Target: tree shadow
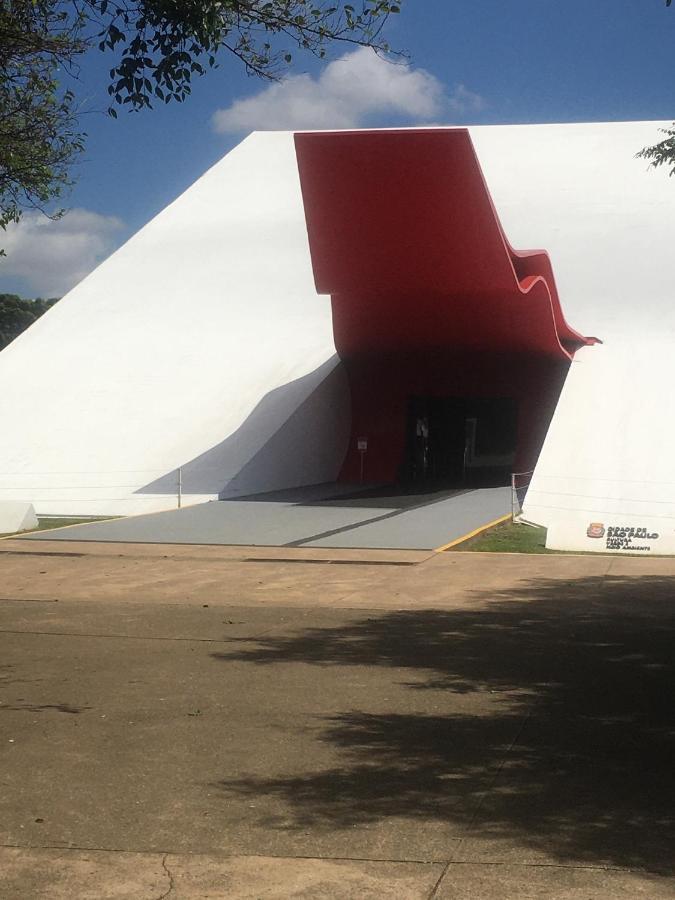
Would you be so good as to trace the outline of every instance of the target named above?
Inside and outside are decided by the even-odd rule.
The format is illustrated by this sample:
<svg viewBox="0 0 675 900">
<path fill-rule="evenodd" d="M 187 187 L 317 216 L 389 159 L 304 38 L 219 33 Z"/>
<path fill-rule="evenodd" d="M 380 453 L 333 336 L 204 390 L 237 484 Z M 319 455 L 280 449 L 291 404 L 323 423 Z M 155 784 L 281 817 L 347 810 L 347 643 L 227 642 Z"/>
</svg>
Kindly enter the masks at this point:
<svg viewBox="0 0 675 900">
<path fill-rule="evenodd" d="M 224 779 L 219 785 L 228 796 L 278 799 L 290 813 L 290 828 L 344 828 L 375 823 L 391 817 L 452 823 L 483 841 L 505 842 L 543 851 L 559 861 L 634 867 L 662 874 L 674 874 L 675 818 L 675 711 L 675 606 L 672 580 L 664 577 L 535 580 L 501 593 L 474 592 L 475 603 L 456 611 L 420 610 L 369 615 L 339 626 L 305 629 L 290 635 L 253 638 L 232 653 L 213 653 L 214 659 L 270 666 L 303 663 L 340 670 L 352 666 L 392 669 L 393 680 L 411 691 L 433 691 L 436 714 L 419 714 L 402 703 L 385 712 L 350 710 L 321 720 L 319 739 L 341 753 L 341 765 L 292 777 Z M 289 816 L 267 820 L 268 826 L 289 829 Z"/>
</svg>

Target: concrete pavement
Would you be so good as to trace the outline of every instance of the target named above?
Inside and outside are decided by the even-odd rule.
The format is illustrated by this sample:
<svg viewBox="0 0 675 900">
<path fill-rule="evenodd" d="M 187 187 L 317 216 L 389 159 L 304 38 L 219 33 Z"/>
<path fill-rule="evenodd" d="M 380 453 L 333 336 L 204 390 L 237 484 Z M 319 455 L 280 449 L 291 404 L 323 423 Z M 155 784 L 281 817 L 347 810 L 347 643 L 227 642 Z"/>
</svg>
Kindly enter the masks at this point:
<svg viewBox="0 0 675 900">
<path fill-rule="evenodd" d="M 47 540 L 221 545 L 404 549 L 433 549 L 453 541 L 511 512 L 511 488 L 504 487 L 463 490 L 436 490 L 425 493 L 397 492 L 393 489 L 347 491 L 344 485 L 329 484 L 238 499 L 212 502 L 151 514 L 71 526 L 62 530 L 25 534 L 24 539 L 34 541 Z"/>
<path fill-rule="evenodd" d="M 362 898 L 675 898 L 674 740 L 674 560 L 508 555 L 149 546 L 0 541 L 0 895 L 4 898 Z"/>
</svg>

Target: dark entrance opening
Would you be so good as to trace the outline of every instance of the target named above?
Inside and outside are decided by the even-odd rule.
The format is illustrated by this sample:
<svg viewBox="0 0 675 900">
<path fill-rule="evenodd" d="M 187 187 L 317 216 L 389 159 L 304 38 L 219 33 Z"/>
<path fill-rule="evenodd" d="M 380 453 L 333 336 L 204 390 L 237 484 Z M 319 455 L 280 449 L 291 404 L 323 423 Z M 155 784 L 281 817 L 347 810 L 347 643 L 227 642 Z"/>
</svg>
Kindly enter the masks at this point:
<svg viewBox="0 0 675 900">
<path fill-rule="evenodd" d="M 518 417 L 516 401 L 510 398 L 416 397 L 412 397 L 408 405 L 406 451 L 401 477 L 402 482 L 453 487 L 464 486 L 492 486 L 508 484 L 516 453 Z"/>
<path fill-rule="evenodd" d="M 530 472 L 534 467 L 570 364 L 568 359 L 558 360 L 530 354 L 510 354 L 431 350 L 424 353 L 364 354 L 344 360 L 350 384 L 352 407 L 352 434 L 340 478 L 344 481 L 389 484 L 398 483 L 420 485 L 426 481 L 433 490 L 434 482 L 454 488 L 507 485 L 512 472 Z M 358 444 L 365 438 L 367 450 L 362 453 Z"/>
</svg>

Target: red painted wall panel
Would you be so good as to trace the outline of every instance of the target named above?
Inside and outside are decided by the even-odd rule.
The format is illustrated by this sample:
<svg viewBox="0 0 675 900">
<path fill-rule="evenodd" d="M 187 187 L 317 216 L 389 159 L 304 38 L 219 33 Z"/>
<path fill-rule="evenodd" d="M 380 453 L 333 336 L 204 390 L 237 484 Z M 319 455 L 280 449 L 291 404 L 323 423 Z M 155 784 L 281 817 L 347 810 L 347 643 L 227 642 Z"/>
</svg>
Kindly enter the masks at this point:
<svg viewBox="0 0 675 900">
<path fill-rule="evenodd" d="M 296 146 L 315 280 L 319 293 L 331 293 L 336 348 L 348 371 L 353 405 L 352 442 L 342 476 L 353 480 L 358 470 L 357 436 L 369 436 L 367 480 L 390 481 L 399 473 L 404 452 L 409 397 L 417 396 L 512 397 L 519 406 L 519 435 L 516 468 L 532 468 L 574 350 L 592 341 L 576 333 L 564 320 L 549 258 L 544 251 L 515 252 L 506 241 L 467 130 L 421 130 L 296 134 Z"/>
</svg>

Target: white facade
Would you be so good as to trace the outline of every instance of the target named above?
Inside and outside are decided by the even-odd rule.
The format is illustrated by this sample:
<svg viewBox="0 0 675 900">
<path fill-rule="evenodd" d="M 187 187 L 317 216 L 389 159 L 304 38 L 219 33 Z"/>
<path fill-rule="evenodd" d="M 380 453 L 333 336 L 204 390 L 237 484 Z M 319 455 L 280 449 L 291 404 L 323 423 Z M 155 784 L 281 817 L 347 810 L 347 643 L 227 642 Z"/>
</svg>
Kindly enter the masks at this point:
<svg viewBox="0 0 675 900">
<path fill-rule="evenodd" d="M 176 505 L 177 469 L 182 466 L 184 503 L 334 479 L 338 473 L 350 431 L 348 387 L 335 357 L 329 297 L 318 296 L 314 287 L 293 137 L 290 133 L 256 133 L 244 141 L 0 354 L 0 499 L 32 502 L 40 514 L 116 514 L 151 511 Z M 633 157 L 640 148 L 658 139 L 659 122 L 574 125 L 474 127 L 470 131 L 501 221 L 513 247 L 548 249 L 567 321 L 580 332 L 602 338 L 604 345 L 579 350 L 562 394 L 525 505 L 525 517 L 538 523 L 608 521 L 611 516 L 659 518 L 675 534 L 675 476 L 671 473 L 675 424 L 673 340 L 675 333 L 673 230 L 675 223 L 675 182 Z"/>
<path fill-rule="evenodd" d="M 572 364 L 526 498 L 524 516 L 532 521 L 561 529 L 557 549 L 607 549 L 605 541 L 589 541 L 585 535 L 590 522 L 604 523 L 606 527 L 662 525 L 652 552 L 675 552 L 675 475 L 673 468 L 675 441 L 675 260 L 671 242 L 675 227 L 675 183 L 664 170 L 648 170 L 645 161 L 634 158 L 637 151 L 659 139 L 659 123 L 616 123 L 472 129 L 472 135 L 505 230 L 514 246 L 544 246 L 550 253 L 565 315 L 574 328 L 587 335 L 597 335 L 604 344 L 579 350 Z"/>
<path fill-rule="evenodd" d="M 182 467 L 183 504 L 335 478 L 347 446 L 349 420 L 349 395 L 334 353 L 330 299 L 315 292 L 292 133 L 253 134 L 200 179 L 0 354 L 0 498 L 33 501 L 38 513 L 106 515 L 149 512 L 177 505 L 177 467 Z"/>
</svg>

